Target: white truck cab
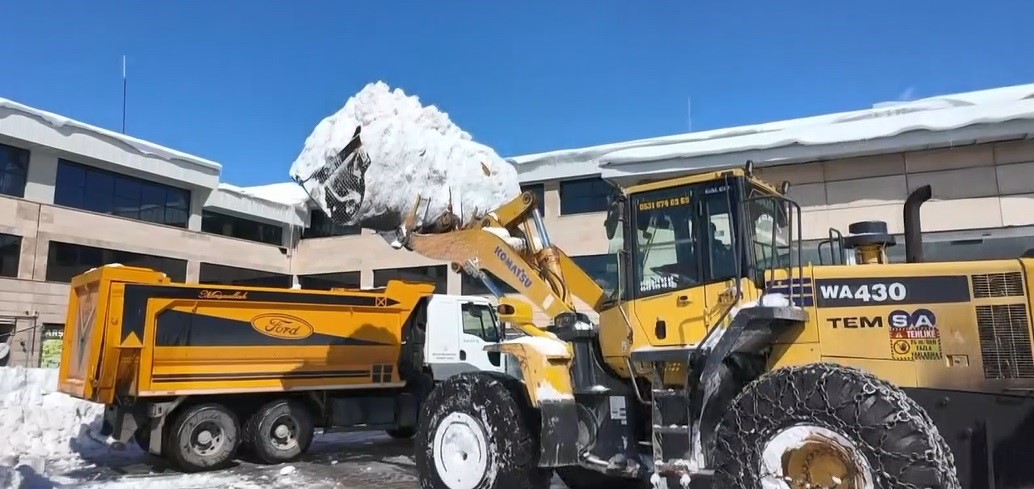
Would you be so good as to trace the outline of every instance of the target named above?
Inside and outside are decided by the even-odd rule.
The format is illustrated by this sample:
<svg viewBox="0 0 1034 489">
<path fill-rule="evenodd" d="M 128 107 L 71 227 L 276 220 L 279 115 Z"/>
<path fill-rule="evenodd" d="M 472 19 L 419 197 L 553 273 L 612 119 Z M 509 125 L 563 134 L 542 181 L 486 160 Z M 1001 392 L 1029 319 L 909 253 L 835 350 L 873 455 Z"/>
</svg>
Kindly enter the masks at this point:
<svg viewBox="0 0 1034 489">
<path fill-rule="evenodd" d="M 426 323 L 423 357 L 426 365 L 430 367 L 433 377 L 437 381 L 465 372 L 478 371 L 495 371 L 513 375 L 520 370 L 505 354 L 485 351 L 485 346 L 503 341 L 504 328 L 498 319 L 493 303 L 487 298 L 480 296 L 435 294 L 430 296 L 426 308 Z"/>
</svg>

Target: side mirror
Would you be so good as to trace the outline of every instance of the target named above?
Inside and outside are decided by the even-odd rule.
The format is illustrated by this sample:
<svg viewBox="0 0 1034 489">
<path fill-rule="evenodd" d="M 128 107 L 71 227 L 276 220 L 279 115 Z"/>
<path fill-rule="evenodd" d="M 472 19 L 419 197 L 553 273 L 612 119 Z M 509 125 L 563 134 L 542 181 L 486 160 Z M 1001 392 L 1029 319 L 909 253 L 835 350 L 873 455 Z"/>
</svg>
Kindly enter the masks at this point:
<svg viewBox="0 0 1034 489">
<path fill-rule="evenodd" d="M 613 239 L 617 231 L 619 225 L 624 219 L 624 205 L 625 199 L 620 193 L 614 192 L 610 196 L 608 206 L 608 212 L 605 221 L 605 229 L 608 240 Z"/>
</svg>

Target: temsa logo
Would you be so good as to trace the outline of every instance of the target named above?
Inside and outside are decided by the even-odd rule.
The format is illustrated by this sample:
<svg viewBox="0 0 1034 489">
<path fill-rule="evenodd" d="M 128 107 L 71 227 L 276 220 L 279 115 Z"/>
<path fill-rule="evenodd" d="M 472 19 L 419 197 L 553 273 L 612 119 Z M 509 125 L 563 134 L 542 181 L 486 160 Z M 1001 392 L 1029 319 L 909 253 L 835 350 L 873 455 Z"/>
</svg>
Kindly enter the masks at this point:
<svg viewBox="0 0 1034 489">
<path fill-rule="evenodd" d="M 289 340 L 298 340 L 306 338 L 312 335 L 314 331 L 313 327 L 303 319 L 285 314 L 275 313 L 270 313 L 257 316 L 251 321 L 253 328 L 261 334 L 275 338 Z"/>
</svg>

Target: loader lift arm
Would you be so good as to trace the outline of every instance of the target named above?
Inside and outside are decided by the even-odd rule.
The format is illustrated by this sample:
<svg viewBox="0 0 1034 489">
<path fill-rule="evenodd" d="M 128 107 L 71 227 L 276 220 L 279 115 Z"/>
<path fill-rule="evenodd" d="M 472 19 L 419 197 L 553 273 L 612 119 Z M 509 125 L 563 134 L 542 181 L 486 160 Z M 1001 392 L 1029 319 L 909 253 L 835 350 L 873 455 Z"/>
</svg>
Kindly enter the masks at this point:
<svg viewBox="0 0 1034 489">
<path fill-rule="evenodd" d="M 438 234 L 412 233 L 403 228 L 400 240 L 406 248 L 429 258 L 450 262 L 454 271 L 462 270 L 484 281 L 492 289 L 491 280 L 483 272 L 488 271 L 512 287 L 551 318 L 555 326 L 565 326 L 576 320 L 576 309 L 572 299 L 577 298 L 598 311 L 606 299 L 604 290 L 562 250 L 552 244 L 538 209 L 536 196 L 530 192 L 524 192 L 465 229 L 457 229 Z"/>
</svg>

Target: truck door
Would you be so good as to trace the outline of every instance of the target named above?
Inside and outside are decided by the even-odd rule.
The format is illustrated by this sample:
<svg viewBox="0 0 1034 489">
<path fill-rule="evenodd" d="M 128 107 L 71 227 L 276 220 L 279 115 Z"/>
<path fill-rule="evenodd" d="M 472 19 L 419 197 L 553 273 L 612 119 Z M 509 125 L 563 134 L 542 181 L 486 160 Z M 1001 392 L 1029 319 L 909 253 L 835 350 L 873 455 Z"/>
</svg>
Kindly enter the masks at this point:
<svg viewBox="0 0 1034 489">
<path fill-rule="evenodd" d="M 487 370 L 503 372 L 505 368 L 505 361 L 499 353 L 483 351 L 486 344 L 500 341 L 500 330 L 498 321 L 490 304 L 452 296 L 434 295 L 428 305 L 427 340 L 427 350 L 425 356 L 433 372 L 435 379 L 439 380 L 464 372 Z"/>
</svg>

